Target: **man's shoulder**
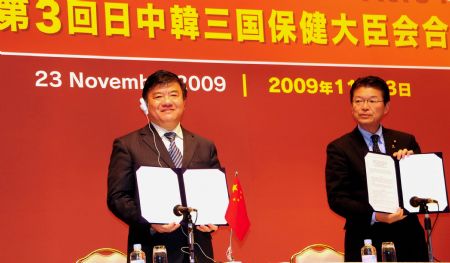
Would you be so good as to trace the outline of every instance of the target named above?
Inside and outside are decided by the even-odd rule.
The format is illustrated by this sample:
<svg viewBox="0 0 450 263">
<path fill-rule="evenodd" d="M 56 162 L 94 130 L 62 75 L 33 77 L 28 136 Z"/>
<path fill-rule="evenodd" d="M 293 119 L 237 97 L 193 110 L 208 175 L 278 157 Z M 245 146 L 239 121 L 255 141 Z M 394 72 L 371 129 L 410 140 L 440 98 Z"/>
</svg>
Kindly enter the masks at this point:
<svg viewBox="0 0 450 263">
<path fill-rule="evenodd" d="M 403 131 L 396 130 L 383 127 L 383 136 L 388 136 L 405 137 L 413 137 L 415 136 L 411 134 Z"/>
<path fill-rule="evenodd" d="M 183 134 L 184 138 L 189 137 L 193 140 L 203 143 L 209 144 L 213 144 L 215 143 L 211 140 L 202 136 L 187 129 L 183 127 L 182 126 Z"/>
<path fill-rule="evenodd" d="M 362 138 L 362 136 L 359 131 L 357 127 L 352 130 L 352 131 L 345 134 L 333 140 L 330 144 L 346 144 L 348 143 L 356 140 Z M 409 133 L 397 130 L 387 128 L 383 127 L 383 136 L 386 137 L 393 137 L 410 138 L 415 136 Z"/>
<path fill-rule="evenodd" d="M 350 142 L 355 140 L 360 134 L 358 134 L 359 132 L 357 128 L 356 128 L 351 131 L 335 139 L 328 144 L 331 145 L 338 145 L 347 144 Z"/>
<path fill-rule="evenodd" d="M 124 141 L 131 140 L 134 138 L 136 138 L 142 135 L 142 134 L 146 134 L 149 129 L 150 129 L 147 124 L 146 126 L 143 127 L 127 133 L 127 134 L 119 136 L 114 140 L 119 140 Z"/>
</svg>

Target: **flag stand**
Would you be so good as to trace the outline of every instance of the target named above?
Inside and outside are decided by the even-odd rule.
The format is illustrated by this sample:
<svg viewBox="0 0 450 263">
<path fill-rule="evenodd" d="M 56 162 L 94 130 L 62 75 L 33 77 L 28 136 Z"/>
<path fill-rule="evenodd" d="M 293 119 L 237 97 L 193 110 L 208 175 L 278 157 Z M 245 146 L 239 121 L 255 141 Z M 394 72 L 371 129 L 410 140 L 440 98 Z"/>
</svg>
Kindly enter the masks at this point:
<svg viewBox="0 0 450 263">
<path fill-rule="evenodd" d="M 226 252 L 226 257 L 229 262 L 233 262 L 234 260 L 233 256 L 232 255 L 233 251 L 232 253 L 232 235 L 233 231 L 230 227 L 230 232 L 229 245 Z"/>
</svg>

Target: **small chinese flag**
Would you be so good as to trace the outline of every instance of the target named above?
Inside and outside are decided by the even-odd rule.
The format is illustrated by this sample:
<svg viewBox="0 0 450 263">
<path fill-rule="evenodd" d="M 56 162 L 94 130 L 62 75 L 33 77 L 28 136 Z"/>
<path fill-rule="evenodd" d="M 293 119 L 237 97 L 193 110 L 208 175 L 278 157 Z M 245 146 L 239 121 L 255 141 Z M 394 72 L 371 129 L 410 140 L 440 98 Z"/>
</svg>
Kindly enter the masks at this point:
<svg viewBox="0 0 450 263">
<path fill-rule="evenodd" d="M 246 209 L 245 201 L 242 189 L 239 181 L 237 176 L 235 175 L 231 190 L 231 195 L 225 217 L 228 223 L 239 239 L 242 240 L 249 228 L 250 224 Z"/>
</svg>

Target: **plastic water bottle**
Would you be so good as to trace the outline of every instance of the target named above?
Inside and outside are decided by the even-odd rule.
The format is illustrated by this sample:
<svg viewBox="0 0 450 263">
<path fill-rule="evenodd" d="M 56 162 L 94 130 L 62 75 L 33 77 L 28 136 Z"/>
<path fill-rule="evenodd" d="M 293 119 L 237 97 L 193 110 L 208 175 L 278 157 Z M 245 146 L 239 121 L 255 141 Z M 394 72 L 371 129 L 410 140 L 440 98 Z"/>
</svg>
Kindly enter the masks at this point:
<svg viewBox="0 0 450 263">
<path fill-rule="evenodd" d="M 372 244 L 372 240 L 370 239 L 365 239 L 364 241 L 364 245 L 361 249 L 362 262 L 377 262 L 377 256 L 376 249 Z"/>
<path fill-rule="evenodd" d="M 142 250 L 141 244 L 134 244 L 133 247 L 134 250 L 130 253 L 130 263 L 146 263 L 146 258 L 145 254 Z"/>
</svg>

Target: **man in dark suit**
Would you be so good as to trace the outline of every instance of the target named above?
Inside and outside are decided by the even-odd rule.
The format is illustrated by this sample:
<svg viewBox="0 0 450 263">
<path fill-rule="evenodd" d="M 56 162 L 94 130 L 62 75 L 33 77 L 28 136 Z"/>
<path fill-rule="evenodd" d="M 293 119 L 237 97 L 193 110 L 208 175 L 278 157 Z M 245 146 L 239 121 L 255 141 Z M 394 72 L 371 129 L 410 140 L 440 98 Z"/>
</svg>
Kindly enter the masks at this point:
<svg viewBox="0 0 450 263">
<path fill-rule="evenodd" d="M 399 160 L 411 154 L 421 152 L 415 137 L 409 134 L 385 128 L 381 125 L 381 121 L 388 112 L 390 105 L 389 89 L 385 81 L 377 77 L 371 76 L 357 79 L 351 87 L 350 96 L 353 116 L 358 125 L 353 131 L 331 142 L 327 148 L 326 177 L 326 186 L 329 206 L 335 212 L 346 219 L 345 228 L 345 261 L 361 261 L 360 249 L 364 246 L 364 239 L 371 239 L 377 250 L 378 260 L 381 261 L 381 242 L 393 241 L 396 248 L 398 261 L 428 261 L 427 248 L 423 229 L 416 215 L 405 215 L 401 207 L 393 214 L 375 212 L 369 203 L 364 158 L 369 151 L 385 153 L 393 156 Z"/>
<path fill-rule="evenodd" d="M 128 248 L 128 255 L 133 249 L 133 244 L 140 243 L 147 256 L 147 262 L 151 262 L 152 248 L 156 245 L 165 245 L 168 255 L 169 262 L 174 263 L 189 262 L 189 255 L 181 250 L 188 251 L 187 231 L 184 223 L 156 224 L 150 224 L 141 216 L 138 193 L 136 183 L 136 170 L 141 166 L 180 168 L 219 168 L 220 166 L 215 145 L 210 141 L 195 134 L 181 127 L 180 123 L 184 110 L 187 91 L 185 84 L 180 80 L 176 74 L 166 71 L 160 70 L 148 77 L 143 88 L 142 97 L 145 101 L 143 106 L 147 106 L 148 125 L 129 134 L 115 140 L 109 166 L 107 202 L 109 209 L 120 219 L 129 225 Z M 212 262 L 213 251 L 210 233 L 218 228 L 214 225 L 202 225 L 195 228 L 194 233 L 196 262 Z M 175 147 L 182 155 L 169 156 L 173 152 L 171 147 Z"/>
</svg>

